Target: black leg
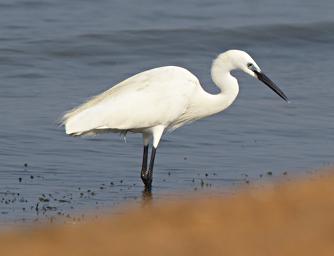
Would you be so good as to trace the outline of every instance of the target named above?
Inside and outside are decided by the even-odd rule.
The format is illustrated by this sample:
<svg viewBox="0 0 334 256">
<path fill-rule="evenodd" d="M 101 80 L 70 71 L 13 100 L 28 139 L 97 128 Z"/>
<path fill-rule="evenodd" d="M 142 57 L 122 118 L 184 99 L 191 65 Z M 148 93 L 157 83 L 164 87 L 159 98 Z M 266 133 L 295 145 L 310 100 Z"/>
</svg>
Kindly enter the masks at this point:
<svg viewBox="0 0 334 256">
<path fill-rule="evenodd" d="M 146 182 L 144 180 L 146 179 L 147 167 L 148 151 L 149 145 L 144 145 L 143 154 L 142 165 L 141 174 L 141 178 L 144 183 Z"/>
<path fill-rule="evenodd" d="M 150 163 L 149 168 L 151 171 L 151 178 L 152 176 L 152 175 L 154 163 L 156 153 L 156 149 L 153 145 L 152 149 Z"/>
<path fill-rule="evenodd" d="M 156 149 L 153 145 L 152 150 L 150 162 L 148 170 L 147 167 L 147 161 L 145 161 L 146 162 L 145 167 L 146 167 L 144 170 L 144 161 L 143 162 L 143 167 L 141 172 L 141 176 L 142 180 L 145 185 L 145 190 L 149 191 L 151 190 L 153 171 L 154 161 L 155 159 Z M 147 160 L 147 156 L 148 146 L 146 149 L 146 160 Z M 145 146 L 144 148 L 144 154 L 143 161 L 145 157 Z"/>
<path fill-rule="evenodd" d="M 148 154 L 148 150 L 149 146 L 148 145 L 144 145 L 143 155 L 142 166 L 142 172 L 147 169 L 147 164 Z"/>
</svg>

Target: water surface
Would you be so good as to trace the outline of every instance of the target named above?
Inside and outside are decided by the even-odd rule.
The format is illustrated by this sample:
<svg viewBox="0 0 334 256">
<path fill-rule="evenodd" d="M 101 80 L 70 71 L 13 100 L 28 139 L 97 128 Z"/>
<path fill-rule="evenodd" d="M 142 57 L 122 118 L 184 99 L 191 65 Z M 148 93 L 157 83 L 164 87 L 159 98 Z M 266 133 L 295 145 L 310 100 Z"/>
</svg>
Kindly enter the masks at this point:
<svg viewBox="0 0 334 256">
<path fill-rule="evenodd" d="M 106 134 L 91 138 L 73 138 L 65 136 L 63 128 L 57 125 L 57 120 L 64 112 L 137 72 L 162 65 L 179 65 L 187 68 L 199 77 L 203 86 L 212 93 L 218 92 L 211 81 L 209 71 L 212 59 L 220 52 L 233 48 L 247 50 L 267 74 L 281 87 L 291 100 L 289 105 L 257 81 L 241 73 L 236 73 L 241 89 L 237 101 L 225 112 L 184 127 L 164 138 L 158 151 L 154 176 L 154 199 L 165 197 L 179 197 L 190 191 L 202 192 L 203 188 L 223 190 L 250 182 L 262 180 L 261 176 L 280 177 L 286 171 L 289 176 L 306 173 L 311 169 L 333 164 L 333 96 L 334 22 L 332 1 L 267 1 L 181 1 L 143 1 L 140 5 L 135 1 L 23 1 L 16 0 L 0 2 L 0 168 L 0 223 L 6 223 L 39 220 L 45 216 L 74 215 L 98 208 L 112 208 L 119 203 L 142 200 L 142 185 L 139 176 L 142 150 L 141 137 L 137 135 L 128 135 L 126 144 L 118 134 Z"/>
</svg>

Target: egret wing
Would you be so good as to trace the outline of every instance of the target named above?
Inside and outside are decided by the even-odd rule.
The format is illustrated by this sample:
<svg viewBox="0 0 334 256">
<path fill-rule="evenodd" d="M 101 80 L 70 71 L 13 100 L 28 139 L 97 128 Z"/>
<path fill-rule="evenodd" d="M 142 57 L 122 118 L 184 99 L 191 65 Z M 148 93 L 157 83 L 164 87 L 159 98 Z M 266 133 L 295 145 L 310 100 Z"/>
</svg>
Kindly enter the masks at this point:
<svg viewBox="0 0 334 256">
<path fill-rule="evenodd" d="M 176 67 L 162 67 L 143 72 L 127 79 L 101 94 L 95 97 L 78 107 L 65 114 L 64 121 L 67 133 L 79 135 L 92 131 L 105 130 L 133 130 L 153 127 L 161 124 L 167 126 L 183 114 L 187 107 L 192 94 L 198 84 L 198 79 L 188 71 L 182 68 Z"/>
</svg>

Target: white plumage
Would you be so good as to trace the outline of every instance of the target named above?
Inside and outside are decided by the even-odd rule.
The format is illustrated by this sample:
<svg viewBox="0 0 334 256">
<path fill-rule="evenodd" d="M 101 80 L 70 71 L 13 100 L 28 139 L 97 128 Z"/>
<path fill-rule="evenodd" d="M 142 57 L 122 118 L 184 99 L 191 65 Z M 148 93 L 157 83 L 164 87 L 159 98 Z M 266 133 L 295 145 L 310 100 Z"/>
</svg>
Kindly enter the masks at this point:
<svg viewBox="0 0 334 256">
<path fill-rule="evenodd" d="M 145 151 L 147 160 L 147 147 L 151 137 L 153 137 L 153 145 L 154 153 L 151 159 L 150 169 L 153 169 L 155 151 L 162 135 L 166 131 L 175 129 L 185 124 L 222 111 L 232 104 L 240 90 L 236 78 L 229 73 L 235 69 L 239 69 L 252 76 L 257 78 L 266 84 L 285 100 L 287 99 L 283 92 L 267 77 L 263 74 L 257 64 L 247 53 L 237 50 L 231 50 L 221 54 L 214 60 L 211 70 L 212 79 L 219 88 L 221 92 L 215 95 L 209 94 L 202 88 L 198 79 L 186 69 L 174 66 L 161 67 L 145 71 L 135 75 L 121 82 L 115 86 L 65 114 L 63 120 L 67 134 L 74 135 L 88 135 L 103 132 L 118 132 L 125 133 L 129 131 L 143 134 L 144 144 L 144 155 L 142 173 L 142 178 L 147 188 L 151 184 L 152 170 L 147 170 L 143 175 L 143 169 L 146 169 L 145 160 Z M 149 178 L 143 176 L 151 174 Z"/>
<path fill-rule="evenodd" d="M 198 79 L 187 70 L 179 67 L 169 66 L 149 70 L 133 76 L 121 82 L 105 92 L 93 98 L 87 102 L 65 114 L 64 118 L 64 122 L 67 134 L 80 135 L 88 133 L 97 133 L 104 130 L 123 131 L 138 131 L 160 125 L 162 125 L 169 129 L 173 129 L 175 125 L 180 125 L 179 120 L 182 115 L 186 113 L 190 101 L 194 93 L 200 86 Z"/>
</svg>

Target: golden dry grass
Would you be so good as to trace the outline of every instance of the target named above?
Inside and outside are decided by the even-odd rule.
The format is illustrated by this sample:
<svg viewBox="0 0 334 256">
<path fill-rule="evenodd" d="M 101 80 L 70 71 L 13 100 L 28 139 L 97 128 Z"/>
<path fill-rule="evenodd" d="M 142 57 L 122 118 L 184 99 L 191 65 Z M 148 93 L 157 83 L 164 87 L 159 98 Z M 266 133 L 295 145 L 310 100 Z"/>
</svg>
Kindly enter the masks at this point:
<svg viewBox="0 0 334 256">
<path fill-rule="evenodd" d="M 197 198 L 190 200 L 173 203 L 168 202 L 155 206 L 150 206 L 138 209 L 133 209 L 121 216 L 112 216 L 101 221 L 96 221 L 75 225 L 65 225 L 57 227 L 45 227 L 34 230 L 5 233 L 0 236 L 0 255 L 7 255 L 33 256 L 46 255 L 50 256 L 120 255 L 230 255 L 236 256 L 247 255 L 253 256 L 288 255 L 334 255 L 334 175 L 326 174 L 313 180 L 293 182 L 271 186 L 261 189 L 249 189 L 241 191 L 236 196 L 211 199 Z"/>
</svg>

